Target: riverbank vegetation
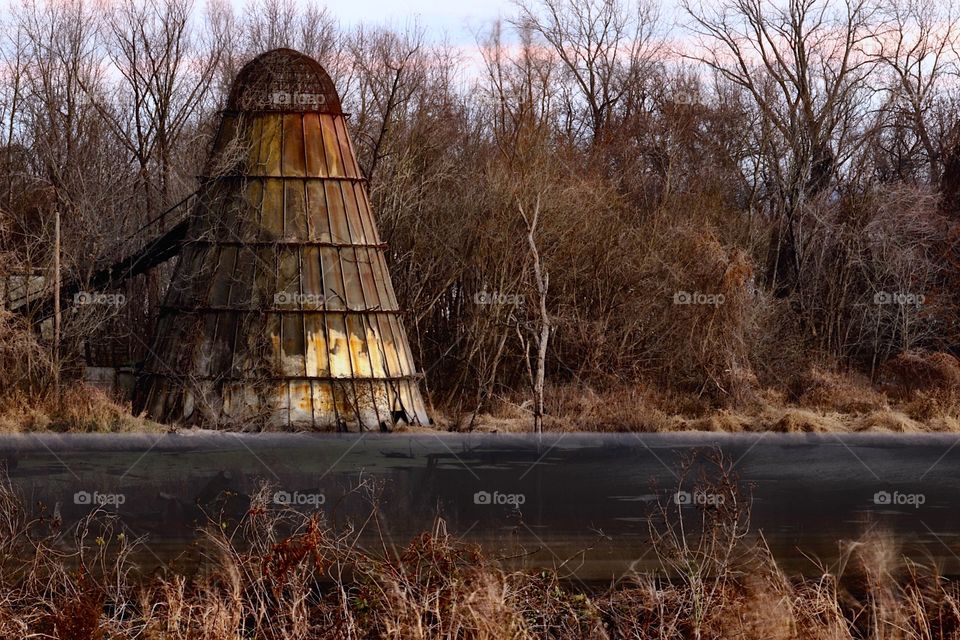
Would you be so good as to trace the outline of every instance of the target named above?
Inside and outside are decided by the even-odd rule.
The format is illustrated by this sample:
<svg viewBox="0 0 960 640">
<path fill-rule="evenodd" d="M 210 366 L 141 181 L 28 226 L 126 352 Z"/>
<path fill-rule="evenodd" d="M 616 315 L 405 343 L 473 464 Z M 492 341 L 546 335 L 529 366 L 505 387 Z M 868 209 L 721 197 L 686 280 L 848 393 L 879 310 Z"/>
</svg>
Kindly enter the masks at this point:
<svg viewBox="0 0 960 640">
<path fill-rule="evenodd" d="M 418 26 L 344 25 L 321 5 L 280 0 L 253 0 L 246 5 L 178 0 L 113 2 L 22 0 L 5 9 L 0 94 L 0 275 L 4 300 L 35 287 L 49 291 L 57 275 L 84 283 L 95 269 L 130 250 L 138 230 L 193 191 L 229 85 L 242 63 L 270 48 L 292 46 L 321 61 L 338 85 L 388 256 L 389 264 L 429 403 L 445 428 L 475 428 L 482 421 L 511 420 L 553 428 L 738 428 L 862 428 L 956 428 L 960 333 L 960 111 L 957 7 L 948 2 L 885 0 L 814 0 L 798 3 L 685 3 L 677 25 L 648 0 L 523 0 L 499 22 L 478 26 L 474 43 L 452 44 Z M 52 387 L 81 379 L 84 366 L 133 366 L 144 359 L 172 263 L 131 280 L 103 305 L 65 300 L 61 326 L 24 334 L 21 318 L 0 317 L 0 355 L 16 366 L 0 368 L 0 390 L 23 403 L 41 405 Z"/>
<path fill-rule="evenodd" d="M 960 624 L 960 589 L 934 568 L 902 560 L 893 539 L 875 534 L 845 545 L 839 560 L 829 565 L 810 562 L 803 577 L 789 575 L 776 564 L 761 538 L 747 536 L 747 504 L 732 501 L 687 513 L 685 527 L 680 529 L 680 509 L 673 504 L 650 516 L 654 571 L 630 574 L 609 584 L 583 584 L 571 572 L 577 558 L 555 561 L 553 570 L 523 569 L 522 555 L 505 558 L 487 554 L 447 533 L 443 522 L 397 549 L 384 543 L 373 550 L 356 545 L 360 529 L 333 530 L 322 516 L 279 509 L 269 504 L 267 491 L 257 494 L 242 522 L 210 521 L 191 563 L 172 562 L 152 571 L 139 570 L 136 560 L 149 566 L 160 563 L 145 540 L 136 540 L 108 510 L 95 511 L 75 529 L 63 530 L 55 513 L 34 517 L 7 487 L 0 496 L 0 633 L 4 638 L 191 640 L 308 640 L 382 638 L 405 640 L 617 639 L 872 640 L 944 639 L 956 637 Z M 375 530 L 379 525 L 374 512 L 364 526 Z"/>
</svg>

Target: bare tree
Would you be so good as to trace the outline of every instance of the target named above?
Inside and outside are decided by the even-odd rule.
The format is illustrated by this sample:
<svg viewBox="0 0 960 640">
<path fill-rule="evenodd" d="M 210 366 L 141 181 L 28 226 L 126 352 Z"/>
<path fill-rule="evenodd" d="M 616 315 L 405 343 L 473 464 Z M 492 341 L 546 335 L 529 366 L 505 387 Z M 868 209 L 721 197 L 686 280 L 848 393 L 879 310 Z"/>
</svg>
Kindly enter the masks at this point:
<svg viewBox="0 0 960 640">
<path fill-rule="evenodd" d="M 537 296 L 537 306 L 536 319 L 529 328 L 536 351 L 535 366 L 531 365 L 529 351 L 522 331 L 518 330 L 525 354 L 525 361 L 534 397 L 534 432 L 542 433 L 544 410 L 544 387 L 548 344 L 553 324 L 547 309 L 547 299 L 549 288 L 549 274 L 545 269 L 538 247 L 536 235 L 540 216 L 541 202 L 541 194 L 537 193 L 532 209 L 528 212 L 524 206 L 522 200 L 518 199 L 517 206 L 526 227 L 526 237 L 533 280 Z"/>
<path fill-rule="evenodd" d="M 947 106 L 946 84 L 960 72 L 957 62 L 958 20 L 954 3 L 929 0 L 888 0 L 881 5 L 884 25 L 879 37 L 882 85 L 878 87 L 885 95 L 878 124 L 880 139 L 890 166 L 888 170 L 899 179 L 923 178 L 928 184 L 937 184 L 940 178 L 943 152 L 942 146 L 954 124 L 955 111 Z"/>
<path fill-rule="evenodd" d="M 607 124 L 628 93 L 650 76 L 663 45 L 658 36 L 659 17 L 656 5 L 642 0 L 635 5 L 628 0 L 588 0 L 584 2 L 573 0 L 525 0 L 516 3 L 520 14 L 514 23 L 523 31 L 530 30 L 539 35 L 558 56 L 576 97 L 571 104 L 573 133 L 580 133 L 582 127 L 595 143 L 603 139 Z"/>
<path fill-rule="evenodd" d="M 771 277 L 774 290 L 786 291 L 801 277 L 803 254 L 803 229 L 797 224 L 798 214 L 811 196 L 825 191 L 855 149 L 869 105 L 868 78 L 878 62 L 870 49 L 875 41 L 875 7 L 867 0 L 846 0 L 838 5 L 825 0 L 790 0 L 784 7 L 764 0 L 723 0 L 712 4 L 685 0 L 683 5 L 691 19 L 691 28 L 698 40 L 698 50 L 690 57 L 706 65 L 726 81 L 742 88 L 754 103 L 762 119 L 764 148 L 757 150 L 762 175 L 774 188 L 774 214 L 783 217 L 784 223 L 772 244 Z"/>
</svg>

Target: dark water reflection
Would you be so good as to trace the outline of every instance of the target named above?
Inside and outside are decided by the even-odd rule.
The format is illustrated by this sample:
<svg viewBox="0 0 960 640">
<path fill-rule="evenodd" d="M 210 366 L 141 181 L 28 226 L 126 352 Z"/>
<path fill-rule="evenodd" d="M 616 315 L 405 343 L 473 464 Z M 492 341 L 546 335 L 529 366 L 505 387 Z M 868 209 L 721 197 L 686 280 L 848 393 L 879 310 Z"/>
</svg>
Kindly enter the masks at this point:
<svg viewBox="0 0 960 640">
<path fill-rule="evenodd" d="M 34 509 L 41 503 L 70 527 L 101 501 L 117 512 L 132 534 L 147 535 L 146 563 L 175 558 L 196 539 L 195 530 L 215 508 L 227 519 L 241 518 L 249 506 L 249 496 L 267 481 L 278 498 L 303 509 L 320 508 L 337 528 L 365 520 L 371 510 L 370 493 L 375 494 L 382 531 L 369 531 L 364 543 L 379 545 L 381 532 L 389 544 L 402 546 L 442 516 L 450 533 L 481 544 L 488 553 L 510 558 L 509 566 L 559 566 L 580 580 L 604 580 L 631 570 L 655 569 L 658 563 L 650 545 L 649 519 L 660 504 L 692 524 L 712 508 L 711 495 L 718 494 L 716 456 L 735 478 L 738 498 L 750 507 L 750 532 L 764 536 L 778 560 L 791 572 L 818 573 L 814 559 L 835 563 L 844 540 L 857 539 L 869 531 L 890 533 L 906 554 L 922 562 L 937 562 L 947 573 L 960 573 L 960 440 L 956 436 L 743 434 L 548 434 L 543 436 L 395 434 L 338 435 L 194 433 L 181 435 L 29 435 L 0 437 L 0 450 L 12 482 Z"/>
</svg>

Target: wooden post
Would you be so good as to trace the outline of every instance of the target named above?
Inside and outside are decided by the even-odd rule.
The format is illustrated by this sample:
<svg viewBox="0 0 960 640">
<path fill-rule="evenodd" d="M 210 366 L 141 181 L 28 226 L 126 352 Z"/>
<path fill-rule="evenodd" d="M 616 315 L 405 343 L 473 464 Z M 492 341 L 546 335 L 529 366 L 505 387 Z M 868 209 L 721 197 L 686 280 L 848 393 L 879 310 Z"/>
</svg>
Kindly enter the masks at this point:
<svg viewBox="0 0 960 640">
<path fill-rule="evenodd" d="M 60 396 L 60 351 L 61 329 L 61 302 L 60 298 L 61 288 L 60 258 L 61 250 L 61 228 L 59 207 L 54 203 L 54 272 L 53 276 L 54 332 L 53 343 L 54 387 L 58 404 Z"/>
</svg>

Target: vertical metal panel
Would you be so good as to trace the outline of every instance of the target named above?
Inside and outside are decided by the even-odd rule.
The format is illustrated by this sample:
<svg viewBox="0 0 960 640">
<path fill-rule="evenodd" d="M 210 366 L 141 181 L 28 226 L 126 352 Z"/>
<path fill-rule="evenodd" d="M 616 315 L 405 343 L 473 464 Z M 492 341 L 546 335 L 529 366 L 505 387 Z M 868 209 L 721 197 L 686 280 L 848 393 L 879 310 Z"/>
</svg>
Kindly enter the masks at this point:
<svg viewBox="0 0 960 640">
<path fill-rule="evenodd" d="M 352 183 L 344 181 L 341 185 L 341 191 L 343 198 L 346 217 L 350 232 L 350 236 L 352 244 L 367 244 L 372 241 L 368 236 L 361 221 L 358 205 Z"/>
<path fill-rule="evenodd" d="M 364 187 L 358 185 L 358 197 L 360 213 L 366 230 L 372 244 L 381 244 L 381 239 L 369 199 L 369 196 Z"/>
<path fill-rule="evenodd" d="M 299 256 L 295 247 L 284 247 L 278 250 L 279 262 L 279 275 L 277 288 L 271 308 L 279 308 L 285 310 L 300 309 L 300 303 L 298 299 L 300 292 L 300 271 Z M 281 294 L 282 298 L 277 299 L 277 294 Z M 287 296 L 282 296 L 284 292 Z"/>
<path fill-rule="evenodd" d="M 328 172 L 328 176 L 333 177 L 344 177 L 343 162 L 338 141 L 337 139 L 335 126 L 333 122 L 334 116 L 323 114 L 319 115 L 321 127 L 325 154 Z"/>
<path fill-rule="evenodd" d="M 386 275 L 381 280 L 381 285 L 386 291 L 386 303 L 391 310 L 399 309 L 399 305 L 397 299 L 387 267 L 385 257 L 383 252 L 377 252 L 376 258 L 379 264 L 379 273 Z"/>
<path fill-rule="evenodd" d="M 239 309 L 252 308 L 251 301 L 253 278 L 256 267 L 257 256 L 254 248 L 250 246 L 241 246 L 237 252 L 236 267 L 234 274 L 234 280 L 231 284 L 229 299 L 227 304 L 231 307 Z"/>
<path fill-rule="evenodd" d="M 382 343 L 380 339 L 376 315 L 365 316 L 364 322 L 366 331 L 365 342 L 366 343 L 371 366 L 371 377 L 382 378 L 389 377 L 389 373 L 383 356 Z"/>
<path fill-rule="evenodd" d="M 303 318 L 298 314 L 286 313 L 281 315 L 282 329 L 282 375 L 293 377 L 306 377 L 305 346 L 303 326 Z"/>
<path fill-rule="evenodd" d="M 386 360 L 392 377 L 398 377 L 406 374 L 402 366 L 400 356 L 397 349 L 396 340 L 393 324 L 390 316 L 378 316 L 377 319 L 379 326 L 381 339 Z"/>
<path fill-rule="evenodd" d="M 343 314 L 328 314 L 327 319 L 327 328 L 328 332 L 327 341 L 329 352 L 330 375 L 335 378 L 351 378 L 353 374 L 348 339 L 348 333 Z"/>
<path fill-rule="evenodd" d="M 262 169 L 262 175 L 281 177 L 282 131 L 282 116 L 278 114 L 268 114 L 260 117 L 262 121 L 259 164 Z"/>
<path fill-rule="evenodd" d="M 261 164 L 260 158 L 261 156 L 260 151 L 263 138 L 264 122 L 264 118 L 252 118 L 247 128 L 247 133 L 251 136 L 244 147 L 247 151 L 245 165 L 243 172 L 246 175 L 263 175 L 265 168 Z"/>
<path fill-rule="evenodd" d="M 373 250 L 368 250 L 366 264 L 369 269 L 376 289 L 379 309 L 387 311 L 396 311 L 397 307 L 384 280 L 384 276 L 390 277 L 384 270 L 382 260 L 381 262 L 382 252 Z"/>
<path fill-rule="evenodd" d="M 340 151 L 340 156 L 343 160 L 343 167 L 344 175 L 350 178 L 356 178 L 361 177 L 361 174 L 347 133 L 344 119 L 334 117 L 333 121 L 339 147 Z"/>
<path fill-rule="evenodd" d="M 346 247 L 339 249 L 340 253 L 347 307 L 354 310 L 366 310 L 366 302 L 363 293 L 360 277 L 359 268 L 356 259 L 355 253 L 353 247 Z"/>
<path fill-rule="evenodd" d="M 244 207 L 242 211 L 249 220 L 243 225 L 244 231 L 240 238 L 241 241 L 256 241 L 261 239 L 263 232 L 262 210 L 264 194 L 264 182 L 260 180 L 247 180 L 237 186 L 244 194 Z"/>
<path fill-rule="evenodd" d="M 214 342 L 211 360 L 211 369 L 216 375 L 220 375 L 224 372 L 232 369 L 233 354 L 235 350 L 235 343 L 238 320 L 238 313 L 234 311 L 226 311 L 218 314 L 218 321 L 216 338 Z"/>
<path fill-rule="evenodd" d="M 350 314 L 346 316 L 353 373 L 354 377 L 366 378 L 370 378 L 372 375 L 369 356 L 367 352 L 366 331 L 361 316 Z"/>
<path fill-rule="evenodd" d="M 357 247 L 355 251 L 357 264 L 359 271 L 361 283 L 363 287 L 366 308 L 371 310 L 382 309 L 381 299 L 373 271 L 371 261 L 371 255 L 372 251 L 363 247 Z"/>
<path fill-rule="evenodd" d="M 332 237 L 323 184 L 321 181 L 306 181 L 306 195 L 308 215 L 308 222 L 310 230 L 309 240 L 323 242 L 332 242 Z"/>
<path fill-rule="evenodd" d="M 304 318 L 306 347 L 305 357 L 306 377 L 328 377 L 330 373 L 330 367 L 328 357 L 328 347 L 326 339 L 326 328 L 323 315 L 319 313 L 306 314 Z"/>
<path fill-rule="evenodd" d="M 305 182 L 298 180 L 284 181 L 284 215 L 285 219 L 284 230 L 284 237 L 292 239 L 307 239 L 307 218 L 305 188 Z"/>
<path fill-rule="evenodd" d="M 281 169 L 283 177 L 303 177 L 306 172 L 305 144 L 302 114 L 283 114 L 282 119 L 283 134 L 282 155 L 282 164 Z"/>
<path fill-rule="evenodd" d="M 319 249 L 321 260 L 321 274 L 323 279 L 325 308 L 333 310 L 342 310 L 346 308 L 346 299 L 343 286 L 343 278 L 339 254 L 336 248 L 322 245 Z"/>
<path fill-rule="evenodd" d="M 261 234 L 261 240 L 274 240 L 283 236 L 284 228 L 284 181 L 277 179 L 265 179 L 261 213 Z"/>
<path fill-rule="evenodd" d="M 332 239 L 333 242 L 338 243 L 348 244 L 352 242 L 349 226 L 347 221 L 342 192 L 338 181 L 325 181 L 325 191 L 327 208 Z"/>
<path fill-rule="evenodd" d="M 214 272 L 209 299 L 209 306 L 219 307 L 228 305 L 231 286 L 235 280 L 234 273 L 237 266 L 237 255 L 238 251 L 236 246 L 223 246 L 219 253 L 217 265 Z"/>
<path fill-rule="evenodd" d="M 328 177 L 322 133 L 318 113 L 305 113 L 303 119 L 306 160 L 306 175 L 313 177 Z"/>
</svg>

